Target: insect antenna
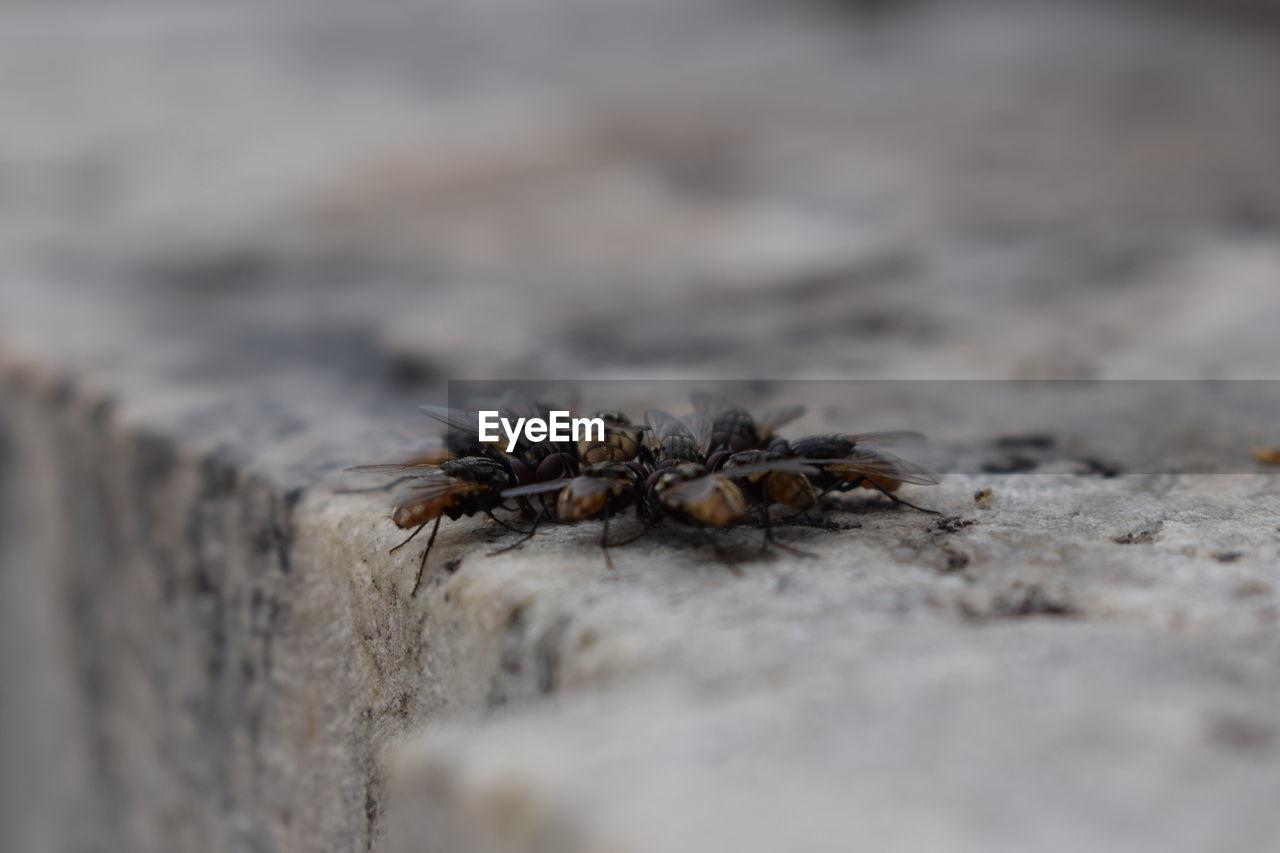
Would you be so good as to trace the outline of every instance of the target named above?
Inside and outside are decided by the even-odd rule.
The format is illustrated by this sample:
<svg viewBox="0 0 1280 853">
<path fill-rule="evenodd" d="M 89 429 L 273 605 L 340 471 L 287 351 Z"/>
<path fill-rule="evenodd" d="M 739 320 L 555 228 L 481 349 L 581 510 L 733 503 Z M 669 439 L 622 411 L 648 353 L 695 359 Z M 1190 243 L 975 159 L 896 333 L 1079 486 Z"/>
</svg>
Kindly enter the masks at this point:
<svg viewBox="0 0 1280 853">
<path fill-rule="evenodd" d="M 485 514 L 489 519 L 501 526 L 513 532 L 524 534 L 529 532 L 514 526 L 498 518 L 490 509 L 485 509 Z"/>
</svg>

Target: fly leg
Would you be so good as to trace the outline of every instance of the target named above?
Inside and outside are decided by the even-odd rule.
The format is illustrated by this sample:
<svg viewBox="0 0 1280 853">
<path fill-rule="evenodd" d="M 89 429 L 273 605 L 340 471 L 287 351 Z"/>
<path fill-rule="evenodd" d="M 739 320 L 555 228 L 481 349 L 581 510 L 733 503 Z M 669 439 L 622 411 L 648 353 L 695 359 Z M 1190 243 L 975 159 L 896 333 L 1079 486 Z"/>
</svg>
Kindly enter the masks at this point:
<svg viewBox="0 0 1280 853">
<path fill-rule="evenodd" d="M 484 512 L 489 519 L 503 527 L 513 532 L 524 534 L 529 532 L 513 526 L 496 517 L 491 510 L 485 510 Z"/>
<path fill-rule="evenodd" d="M 790 546 L 776 538 L 773 534 L 769 511 L 769 506 L 762 507 L 761 516 L 763 524 L 764 536 L 761 547 L 762 552 L 766 551 L 770 544 L 793 555 L 803 557 L 815 557 L 814 553 Z"/>
<path fill-rule="evenodd" d="M 695 538 L 699 544 L 712 547 L 717 556 L 734 575 L 740 577 L 744 574 L 737 563 L 719 543 L 713 540 L 708 534 L 705 529 L 699 526 L 694 528 Z"/>
<path fill-rule="evenodd" d="M 529 532 L 519 531 L 525 535 L 509 545 L 494 551 L 487 553 L 486 556 L 495 556 L 510 551 L 519 547 L 529 540 L 534 536 L 539 525 L 547 512 L 544 507 L 535 517 Z"/>
<path fill-rule="evenodd" d="M 942 515 L 941 511 L 924 508 L 918 506 L 898 497 L 888 490 L 882 487 L 873 480 L 867 479 L 864 484 L 871 486 L 883 494 L 896 504 L 905 506 L 924 513 Z"/>
<path fill-rule="evenodd" d="M 422 529 L 426 526 L 428 522 L 424 522 L 424 523 L 416 527 L 408 537 L 400 543 L 389 550 L 388 553 L 393 554 L 414 539 Z"/>
<path fill-rule="evenodd" d="M 416 597 L 425 569 L 428 556 L 432 548 L 442 520 L 443 516 L 437 516 L 436 521 L 426 547 L 423 552 L 413 586 L 410 593 L 410 597 Z M 400 544 L 407 544 L 407 539 L 406 542 Z M 417 530 L 421 530 L 420 526 Z M 413 534 L 416 535 L 417 531 Z"/>
<path fill-rule="evenodd" d="M 644 522 L 641 532 L 631 537 L 612 544 L 608 547 L 621 547 L 636 541 L 644 537 L 653 529 L 655 525 L 637 514 L 638 519 Z"/>
<path fill-rule="evenodd" d="M 608 537 L 610 512 L 606 509 L 603 515 L 603 529 L 600 543 L 605 559 L 607 568 L 611 570 L 614 568 L 612 559 L 609 553 Z"/>
</svg>

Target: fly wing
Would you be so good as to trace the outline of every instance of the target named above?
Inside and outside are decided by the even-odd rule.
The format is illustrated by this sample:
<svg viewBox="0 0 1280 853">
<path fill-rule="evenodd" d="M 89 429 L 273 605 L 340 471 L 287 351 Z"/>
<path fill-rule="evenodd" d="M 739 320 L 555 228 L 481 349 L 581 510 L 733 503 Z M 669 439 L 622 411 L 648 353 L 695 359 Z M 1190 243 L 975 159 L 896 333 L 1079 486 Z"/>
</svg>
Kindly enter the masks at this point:
<svg viewBox="0 0 1280 853">
<path fill-rule="evenodd" d="M 814 465 L 819 461 L 788 457 L 779 459 L 722 469 L 716 472 L 714 476 L 733 477 L 740 477 L 776 471 L 782 471 L 809 474 L 819 473 L 820 469 Z"/>
<path fill-rule="evenodd" d="M 395 498 L 397 505 L 432 500 L 451 495 L 472 494 L 483 491 L 488 487 L 484 485 L 439 474 L 416 478 L 414 482 L 397 492 Z"/>
<path fill-rule="evenodd" d="M 457 431 L 479 438 L 479 413 L 471 410 L 455 409 L 439 406 L 421 406 L 420 409 L 423 413 Z"/>
<path fill-rule="evenodd" d="M 702 390 L 694 390 L 689 396 L 695 412 L 702 413 L 713 419 L 731 405 L 718 395 Z"/>
<path fill-rule="evenodd" d="M 858 474 L 895 480 L 922 485 L 935 485 L 941 482 L 940 476 L 924 467 L 900 458 L 884 451 L 857 448 L 848 458 L 836 460 L 804 460 L 833 472 Z"/>
<path fill-rule="evenodd" d="M 537 402 L 522 393 L 509 390 L 502 395 L 499 407 L 503 415 L 515 419 L 523 418 L 527 419 L 536 418 L 546 420 L 549 415 L 549 408 Z"/>
<path fill-rule="evenodd" d="M 755 423 L 757 433 L 761 440 L 767 439 L 774 434 L 776 430 L 797 419 L 805 413 L 805 407 L 796 405 L 770 409 L 752 413 L 752 417 Z"/>
<path fill-rule="evenodd" d="M 688 428 L 681 420 L 662 410 L 653 409 L 646 412 L 644 416 L 644 421 L 648 431 L 648 435 L 652 448 L 656 450 L 661 446 L 662 440 L 672 435 L 690 435 Z"/>
<path fill-rule="evenodd" d="M 663 489 L 663 500 L 676 505 L 688 505 L 704 499 L 716 489 L 718 474 L 711 474 L 697 477 Z"/>
<path fill-rule="evenodd" d="M 509 498 L 548 493 L 562 489 L 572 482 L 574 478 L 557 478 L 557 479 L 523 485 L 506 489 L 501 493 L 503 498 Z"/>
<path fill-rule="evenodd" d="M 678 503 L 686 503 L 695 502 L 709 495 L 717 486 L 716 480 L 749 476 L 756 474 L 777 471 L 787 471 L 806 474 L 818 473 L 819 469 L 810 464 L 808 460 L 785 458 L 726 469 L 688 480 L 665 489 L 663 494 Z"/>
<path fill-rule="evenodd" d="M 388 474 L 399 473 L 429 472 L 437 469 L 440 463 L 453 457 L 453 453 L 441 448 L 402 460 L 352 466 L 342 469 L 347 472 Z"/>
<path fill-rule="evenodd" d="M 713 418 L 702 412 L 695 412 L 690 415 L 685 416 L 682 420 L 693 439 L 698 452 L 704 457 L 709 453 L 713 435 Z"/>
</svg>

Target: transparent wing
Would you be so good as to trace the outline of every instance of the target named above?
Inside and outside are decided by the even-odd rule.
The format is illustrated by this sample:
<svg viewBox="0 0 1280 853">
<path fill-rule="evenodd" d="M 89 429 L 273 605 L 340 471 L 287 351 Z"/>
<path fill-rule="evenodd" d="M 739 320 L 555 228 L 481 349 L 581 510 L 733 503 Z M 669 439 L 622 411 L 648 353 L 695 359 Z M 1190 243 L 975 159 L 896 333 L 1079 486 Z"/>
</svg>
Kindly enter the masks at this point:
<svg viewBox="0 0 1280 853">
<path fill-rule="evenodd" d="M 705 498 L 713 492 L 717 486 L 718 475 L 713 474 L 695 478 L 667 488 L 663 490 L 664 500 L 677 504 L 688 504 L 695 503 Z"/>
<path fill-rule="evenodd" d="M 432 500 L 447 496 L 463 494 L 472 494 L 483 491 L 488 487 L 480 484 L 441 475 L 437 477 L 424 477 L 396 493 L 395 500 L 397 504 L 402 504 Z"/>
<path fill-rule="evenodd" d="M 682 420 L 693 439 L 699 453 L 704 457 L 708 454 L 711 444 L 713 433 L 713 418 L 702 412 L 694 412 L 693 414 L 685 416 Z"/>
<path fill-rule="evenodd" d="M 479 415 L 476 411 L 456 409 L 439 406 L 421 406 L 420 410 L 428 416 L 447 425 L 452 429 L 479 438 Z"/>
<path fill-rule="evenodd" d="M 718 471 L 712 476 L 739 477 L 774 471 L 785 471 L 808 474 L 819 473 L 820 469 L 813 464 L 817 460 L 811 460 L 788 457 L 780 459 L 727 468 Z"/>
<path fill-rule="evenodd" d="M 648 430 L 648 437 L 652 448 L 657 449 L 665 438 L 672 435 L 686 435 L 691 436 L 687 427 L 681 420 L 662 410 L 648 410 L 644 416 L 644 422 Z"/>
<path fill-rule="evenodd" d="M 773 435 L 780 428 L 802 416 L 805 411 L 805 407 L 796 405 L 770 409 L 752 413 L 758 435 L 763 440 Z"/>
<path fill-rule="evenodd" d="M 454 456 L 444 448 L 402 460 L 360 465 L 348 467 L 342 470 L 347 472 L 366 473 L 383 473 L 387 474 L 398 473 L 427 472 L 438 468 L 439 464 Z"/>
<path fill-rule="evenodd" d="M 503 490 L 502 497 L 507 498 L 517 497 L 548 493 L 562 489 L 572 482 L 574 478 L 558 478 L 558 479 L 518 486 Z"/>
<path fill-rule="evenodd" d="M 786 458 L 726 469 L 695 478 L 667 488 L 665 494 L 676 501 L 686 503 L 695 502 L 709 495 L 716 487 L 716 480 L 749 476 L 756 474 L 777 471 L 785 471 L 808 474 L 818 473 L 819 469 L 814 467 L 805 460 Z"/>
<path fill-rule="evenodd" d="M 610 491 L 612 487 L 618 480 L 614 478 L 606 477 L 578 476 L 571 484 L 573 493 L 580 496 L 588 496 Z"/>
<path fill-rule="evenodd" d="M 863 475 L 898 480 L 904 482 L 923 485 L 934 485 L 941 482 L 940 476 L 924 467 L 900 458 L 892 454 L 877 450 L 856 449 L 849 457 L 837 460 L 802 460 L 808 463 L 822 468 L 830 473 Z"/>
<path fill-rule="evenodd" d="M 702 413 L 713 419 L 731 405 L 726 400 L 718 395 L 702 390 L 696 390 L 690 393 L 690 399 L 695 412 Z"/>
<path fill-rule="evenodd" d="M 546 420 L 549 416 L 549 408 L 535 401 L 522 393 L 508 390 L 503 395 L 500 402 L 500 409 L 503 415 L 512 418 L 536 418 Z"/>
</svg>

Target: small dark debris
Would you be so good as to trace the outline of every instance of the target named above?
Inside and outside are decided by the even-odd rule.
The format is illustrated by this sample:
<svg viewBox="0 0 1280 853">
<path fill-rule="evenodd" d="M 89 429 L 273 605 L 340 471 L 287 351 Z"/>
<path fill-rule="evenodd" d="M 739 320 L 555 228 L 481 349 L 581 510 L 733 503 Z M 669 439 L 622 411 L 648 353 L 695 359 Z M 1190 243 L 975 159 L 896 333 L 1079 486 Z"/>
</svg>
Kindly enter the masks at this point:
<svg viewBox="0 0 1280 853">
<path fill-rule="evenodd" d="M 974 492 L 973 499 L 975 503 L 982 504 L 988 503 L 994 494 L 994 489 L 987 487 Z"/>
<path fill-rule="evenodd" d="M 1237 551 L 1225 551 L 1221 552 L 1216 552 L 1211 555 L 1214 559 L 1221 563 L 1229 563 L 1237 561 L 1245 555 L 1241 552 Z"/>
<path fill-rule="evenodd" d="M 1117 465 L 1092 458 L 1085 457 L 1075 460 L 1085 467 L 1080 471 L 1076 472 L 1078 476 L 1097 476 L 1106 479 L 1114 478 L 1122 473 L 1122 469 Z"/>
<path fill-rule="evenodd" d="M 945 549 L 944 552 L 947 557 L 946 563 L 942 571 L 945 573 L 953 573 L 962 571 L 970 564 L 971 559 L 968 555 L 961 552 L 950 549 Z"/>
<path fill-rule="evenodd" d="M 1017 619 L 1038 616 L 1063 617 L 1074 617 L 1080 614 L 1080 609 L 1068 602 L 1051 595 L 1038 585 L 1033 585 L 998 596 L 992 603 L 989 611 L 985 614 L 966 609 L 965 614 L 971 618 L 1002 619 Z"/>
<path fill-rule="evenodd" d="M 462 560 L 460 557 L 454 557 L 445 561 L 442 565 L 442 569 L 446 574 L 451 575 L 455 573 L 460 567 Z M 446 594 L 446 601 L 448 598 L 448 594 Z"/>
<path fill-rule="evenodd" d="M 1243 581 L 1236 585 L 1231 592 L 1232 597 L 1238 599 L 1244 599 L 1268 595 L 1274 590 L 1269 584 L 1255 579 Z"/>
<path fill-rule="evenodd" d="M 936 520 L 932 528 L 935 532 L 948 534 L 957 532 L 975 523 L 971 520 L 953 516 L 941 518 Z"/>
<path fill-rule="evenodd" d="M 771 527 L 801 527 L 831 531 L 836 531 L 861 528 L 862 524 L 858 522 L 839 522 L 824 516 L 807 516 L 803 514 L 797 514 L 781 519 L 771 519 L 770 523 Z M 763 526 L 759 521 L 754 519 L 747 522 L 748 526 L 759 528 Z"/>
<path fill-rule="evenodd" d="M 425 385 L 433 380 L 439 378 L 439 371 L 425 360 L 415 355 L 407 353 L 393 353 L 386 362 L 386 375 L 389 382 L 394 386 L 402 390 L 415 389 Z"/>
<path fill-rule="evenodd" d="M 1122 534 L 1118 534 L 1112 537 L 1111 541 L 1117 544 L 1127 545 L 1136 544 L 1150 544 L 1156 541 L 1157 535 L 1162 527 L 1162 523 L 1158 522 Z"/>
</svg>

